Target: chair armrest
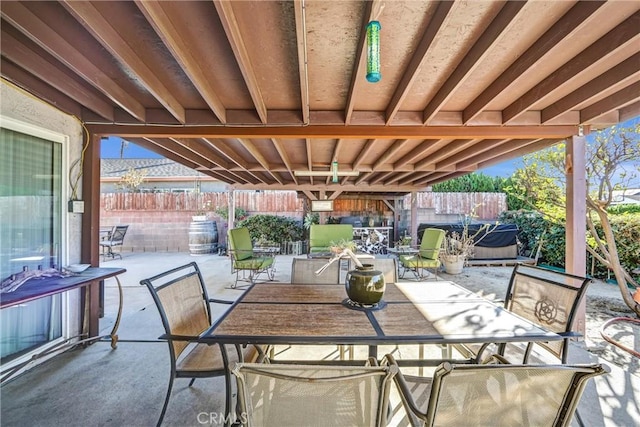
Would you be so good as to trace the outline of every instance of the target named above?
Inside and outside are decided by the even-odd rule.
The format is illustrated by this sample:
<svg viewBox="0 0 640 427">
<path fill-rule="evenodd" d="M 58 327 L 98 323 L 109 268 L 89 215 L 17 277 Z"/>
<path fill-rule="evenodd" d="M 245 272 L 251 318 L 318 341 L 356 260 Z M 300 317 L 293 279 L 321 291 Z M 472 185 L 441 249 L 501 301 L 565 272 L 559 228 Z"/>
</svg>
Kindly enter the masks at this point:
<svg viewBox="0 0 640 427">
<path fill-rule="evenodd" d="M 198 341 L 200 337 L 198 336 L 181 335 L 167 334 L 166 333 L 161 335 L 158 339 L 172 340 L 181 341 L 197 342 Z"/>
<path fill-rule="evenodd" d="M 414 416 L 425 422 L 427 421 L 426 413 L 416 404 L 411 388 L 407 380 L 398 367 L 394 379 L 402 400 L 405 405 L 412 414 Z M 419 382 L 429 388 L 424 390 L 420 390 L 420 393 L 424 393 L 428 396 L 431 391 L 432 378 L 428 377 L 422 377 L 408 376 L 412 382 L 417 383 Z M 398 366 L 394 357 L 390 354 L 386 354 L 382 360 L 381 365 Z"/>
<path fill-rule="evenodd" d="M 234 303 L 234 301 L 224 300 L 214 298 L 210 298 L 209 297 L 208 302 L 212 303 L 216 303 L 230 305 Z"/>
<path fill-rule="evenodd" d="M 482 364 L 511 364 L 507 359 L 502 356 L 498 354 L 493 354 L 483 361 L 482 360 Z"/>
</svg>

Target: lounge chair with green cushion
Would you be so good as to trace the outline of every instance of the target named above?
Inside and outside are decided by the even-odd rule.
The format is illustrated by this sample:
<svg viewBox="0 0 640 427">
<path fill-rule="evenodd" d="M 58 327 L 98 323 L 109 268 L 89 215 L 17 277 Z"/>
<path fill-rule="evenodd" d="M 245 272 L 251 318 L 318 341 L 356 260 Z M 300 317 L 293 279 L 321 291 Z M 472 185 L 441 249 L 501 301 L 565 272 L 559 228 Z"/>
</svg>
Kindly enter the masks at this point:
<svg viewBox="0 0 640 427">
<path fill-rule="evenodd" d="M 423 280 L 429 277 L 428 270 L 432 268 L 437 281 L 437 270 L 441 264 L 439 258 L 440 252 L 445 235 L 445 231 L 440 229 L 430 228 L 426 228 L 423 234 L 418 254 L 414 255 L 399 255 L 400 268 L 400 277 L 403 278 L 407 270 L 411 271 L 418 280 Z"/>
<path fill-rule="evenodd" d="M 274 260 L 274 256 L 256 256 L 253 250 L 253 246 L 248 228 L 244 227 L 228 230 L 228 238 L 229 252 L 231 259 L 231 265 L 232 273 L 236 273 L 236 278 L 232 288 L 236 288 L 239 281 L 246 281 L 252 284 L 255 282 L 257 276 L 263 273 L 267 275 L 268 280 L 273 280 L 275 275 Z"/>
</svg>

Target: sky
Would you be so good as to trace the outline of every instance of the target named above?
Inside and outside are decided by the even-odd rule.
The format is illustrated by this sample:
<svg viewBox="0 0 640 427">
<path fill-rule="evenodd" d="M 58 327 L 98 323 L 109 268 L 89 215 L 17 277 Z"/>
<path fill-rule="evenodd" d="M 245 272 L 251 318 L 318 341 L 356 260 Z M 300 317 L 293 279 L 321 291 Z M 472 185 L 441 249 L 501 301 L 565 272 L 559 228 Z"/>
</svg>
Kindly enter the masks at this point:
<svg viewBox="0 0 640 427">
<path fill-rule="evenodd" d="M 486 175 L 494 177 L 509 177 L 519 168 L 523 166 L 522 158 L 517 158 L 477 171 Z M 101 146 L 101 158 L 120 158 L 121 143 L 122 139 L 115 137 L 110 137 L 103 140 Z M 131 143 L 126 143 L 124 150 L 124 158 L 162 158 L 162 156 Z M 637 117 L 621 124 L 621 126 L 630 126 L 634 123 L 640 122 L 640 117 Z"/>
</svg>

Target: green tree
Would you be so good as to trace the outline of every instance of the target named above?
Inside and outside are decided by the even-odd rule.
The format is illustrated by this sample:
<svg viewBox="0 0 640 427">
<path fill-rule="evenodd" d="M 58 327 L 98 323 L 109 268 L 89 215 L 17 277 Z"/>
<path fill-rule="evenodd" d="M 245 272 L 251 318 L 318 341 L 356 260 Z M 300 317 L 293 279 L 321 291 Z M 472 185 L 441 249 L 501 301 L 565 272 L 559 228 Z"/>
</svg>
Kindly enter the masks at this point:
<svg viewBox="0 0 640 427">
<path fill-rule="evenodd" d="M 500 182 L 501 178 L 497 178 L 491 177 L 480 172 L 461 176 L 450 180 L 439 183 L 433 185 L 432 191 L 437 192 L 501 192 Z"/>
<path fill-rule="evenodd" d="M 587 145 L 586 160 L 587 192 L 586 197 L 588 230 L 592 244 L 587 246 L 589 253 L 597 260 L 613 271 L 624 301 L 640 317 L 640 304 L 634 301 L 630 285 L 639 293 L 638 284 L 621 264 L 615 237 L 609 216 L 608 210 L 613 200 L 613 192 L 627 187 L 640 172 L 638 161 L 640 157 L 640 121 L 628 127 L 615 126 L 596 132 L 592 141 Z M 565 144 L 563 143 L 524 157 L 525 167 L 516 171 L 512 184 L 508 191 L 548 217 L 556 223 L 565 223 L 564 215 L 566 203 L 565 190 L 565 171 L 568 166 L 565 155 Z M 596 218 L 600 223 L 600 227 L 596 227 Z M 620 179 L 613 180 L 618 174 Z"/>
</svg>

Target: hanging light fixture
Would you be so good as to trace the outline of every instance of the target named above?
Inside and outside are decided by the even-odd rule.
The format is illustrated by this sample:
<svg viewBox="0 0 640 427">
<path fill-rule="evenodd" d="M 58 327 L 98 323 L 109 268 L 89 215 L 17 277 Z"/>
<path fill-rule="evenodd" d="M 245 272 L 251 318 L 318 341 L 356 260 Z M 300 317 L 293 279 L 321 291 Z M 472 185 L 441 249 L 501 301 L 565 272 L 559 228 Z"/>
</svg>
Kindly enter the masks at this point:
<svg viewBox="0 0 640 427">
<path fill-rule="evenodd" d="M 375 20 L 369 22 L 366 28 L 367 50 L 368 54 L 367 59 L 367 72 L 366 77 L 367 81 L 374 83 L 379 81 L 381 79 L 380 60 L 380 32 L 381 26 L 379 22 Z"/>
<path fill-rule="evenodd" d="M 337 183 L 338 181 L 338 163 L 337 161 L 333 161 L 332 164 L 332 181 L 333 183 Z"/>
</svg>

